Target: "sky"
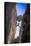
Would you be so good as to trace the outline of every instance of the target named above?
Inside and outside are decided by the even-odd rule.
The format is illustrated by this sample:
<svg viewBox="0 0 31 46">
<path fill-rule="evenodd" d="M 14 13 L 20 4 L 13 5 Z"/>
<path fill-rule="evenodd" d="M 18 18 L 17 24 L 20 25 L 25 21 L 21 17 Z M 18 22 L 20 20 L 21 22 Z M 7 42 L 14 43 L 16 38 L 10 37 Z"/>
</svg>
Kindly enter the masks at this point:
<svg viewBox="0 0 31 46">
<path fill-rule="evenodd" d="M 16 3 L 16 4 L 17 16 L 22 15 L 23 17 L 23 13 L 24 14 L 27 7 L 27 4 L 25 3 Z"/>
<path fill-rule="evenodd" d="M 23 3 L 16 3 L 16 4 L 17 16 L 22 15 L 23 17 L 23 13 L 24 14 L 27 7 L 27 4 Z M 19 26 L 16 27 L 16 32 L 15 37 L 16 39 L 19 35 L 19 30 L 20 30 Z"/>
</svg>

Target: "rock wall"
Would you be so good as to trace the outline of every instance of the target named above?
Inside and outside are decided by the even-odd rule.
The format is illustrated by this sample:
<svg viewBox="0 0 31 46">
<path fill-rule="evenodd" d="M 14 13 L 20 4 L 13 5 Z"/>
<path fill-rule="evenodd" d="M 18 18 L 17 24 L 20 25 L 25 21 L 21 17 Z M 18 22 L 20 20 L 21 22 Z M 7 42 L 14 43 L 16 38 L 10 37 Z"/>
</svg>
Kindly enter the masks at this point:
<svg viewBox="0 0 31 46">
<path fill-rule="evenodd" d="M 5 43 L 11 43 L 14 39 L 15 34 L 16 30 L 16 4 L 11 2 L 12 3 L 8 2 L 10 3 L 6 2 L 5 5 Z"/>
<path fill-rule="evenodd" d="M 22 24 L 23 30 L 22 34 L 21 43 L 25 43 L 30 42 L 30 5 L 28 3 L 27 8 L 27 9 L 24 15 L 23 16 Z"/>
</svg>

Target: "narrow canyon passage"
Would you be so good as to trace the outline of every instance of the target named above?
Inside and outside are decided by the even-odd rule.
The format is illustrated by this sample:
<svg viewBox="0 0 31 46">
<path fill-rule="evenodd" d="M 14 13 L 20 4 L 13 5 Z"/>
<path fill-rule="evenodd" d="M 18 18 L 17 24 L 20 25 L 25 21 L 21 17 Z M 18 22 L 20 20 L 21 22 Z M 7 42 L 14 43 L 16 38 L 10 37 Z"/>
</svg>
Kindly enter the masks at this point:
<svg viewBox="0 0 31 46">
<path fill-rule="evenodd" d="M 27 43 L 25 42 L 30 42 L 30 5 L 25 3 L 24 4 L 22 3 L 11 3 L 13 2 L 9 3 L 11 2 L 6 2 L 5 5 L 5 33 L 4 31 L 5 34 L 4 39 L 5 37 L 4 41 L 5 40 L 4 42 L 7 44 L 14 43 L 25 43 L 23 42 Z"/>
</svg>

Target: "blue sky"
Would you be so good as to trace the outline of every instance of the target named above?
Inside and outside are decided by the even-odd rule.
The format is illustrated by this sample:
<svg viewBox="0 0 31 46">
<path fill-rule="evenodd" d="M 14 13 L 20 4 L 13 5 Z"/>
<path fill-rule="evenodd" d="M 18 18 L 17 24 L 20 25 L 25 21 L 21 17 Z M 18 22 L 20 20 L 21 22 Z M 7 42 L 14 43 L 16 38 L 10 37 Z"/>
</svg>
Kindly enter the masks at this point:
<svg viewBox="0 0 31 46">
<path fill-rule="evenodd" d="M 27 4 L 25 3 L 16 3 L 16 4 L 17 16 L 22 15 L 23 17 L 23 13 L 24 14 L 27 7 Z"/>
</svg>

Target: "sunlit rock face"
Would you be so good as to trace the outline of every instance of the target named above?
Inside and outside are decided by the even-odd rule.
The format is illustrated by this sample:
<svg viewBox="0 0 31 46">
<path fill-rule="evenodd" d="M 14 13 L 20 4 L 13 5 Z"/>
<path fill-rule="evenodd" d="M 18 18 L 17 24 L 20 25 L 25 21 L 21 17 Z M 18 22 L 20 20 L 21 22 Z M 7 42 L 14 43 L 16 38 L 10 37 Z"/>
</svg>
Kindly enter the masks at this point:
<svg viewBox="0 0 31 46">
<path fill-rule="evenodd" d="M 11 43 L 14 39 L 15 34 L 16 30 L 16 4 L 14 3 L 5 3 L 6 9 L 6 26 L 5 37 L 6 38 L 5 41 L 7 43 Z"/>
<path fill-rule="evenodd" d="M 16 24 L 16 31 L 15 38 L 19 37 L 19 34 L 21 25 L 22 21 L 18 21 L 17 19 Z"/>
</svg>

